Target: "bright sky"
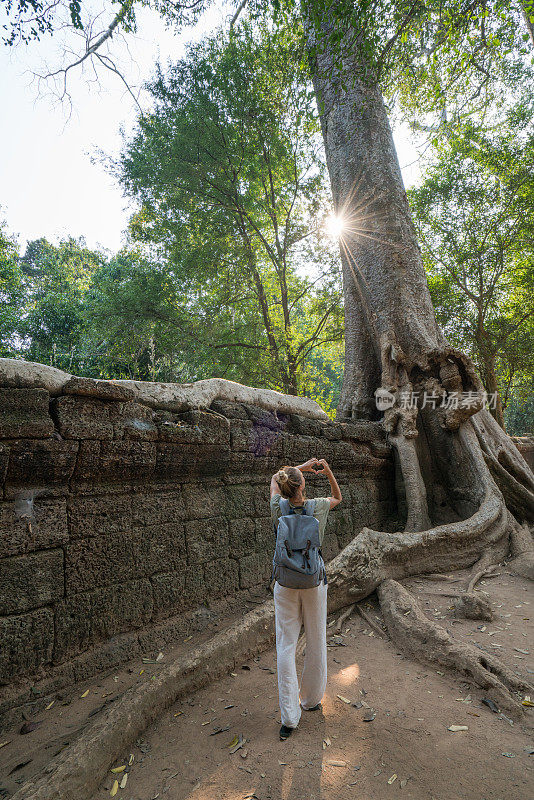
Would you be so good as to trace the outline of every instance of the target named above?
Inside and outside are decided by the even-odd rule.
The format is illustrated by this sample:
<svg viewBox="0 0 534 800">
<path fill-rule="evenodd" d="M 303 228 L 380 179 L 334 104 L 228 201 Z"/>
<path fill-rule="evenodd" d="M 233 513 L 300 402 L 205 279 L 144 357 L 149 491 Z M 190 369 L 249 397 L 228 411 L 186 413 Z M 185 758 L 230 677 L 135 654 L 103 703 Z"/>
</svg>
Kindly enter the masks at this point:
<svg viewBox="0 0 534 800">
<path fill-rule="evenodd" d="M 38 88 L 31 76 L 45 61 L 51 69 L 62 63 L 57 40 L 44 37 L 40 43 L 13 49 L 0 46 L 0 107 L 3 111 L 0 132 L 0 219 L 4 218 L 10 232 L 16 235 L 21 246 L 27 241 L 43 236 L 55 243 L 65 236 L 84 236 L 89 247 L 119 250 L 132 207 L 103 165 L 95 160 L 98 149 L 111 156 L 119 153 L 122 127 L 127 133 L 135 122 L 136 106 L 116 76 L 106 73 L 99 89 L 89 81 L 90 72 L 73 74 L 69 84 L 73 109 Z M 128 47 L 113 42 L 113 50 L 132 84 L 139 86 L 150 77 L 156 60 L 178 59 L 183 55 L 186 42 L 200 37 L 229 19 L 229 11 L 220 7 L 207 12 L 196 27 L 176 36 L 166 28 L 157 14 L 145 7 L 138 12 L 138 34 L 128 37 Z M 412 145 L 407 130 L 398 128 L 394 133 L 405 183 L 408 187 L 418 179 L 418 165 L 406 166 L 417 159 L 417 152 Z"/>
</svg>

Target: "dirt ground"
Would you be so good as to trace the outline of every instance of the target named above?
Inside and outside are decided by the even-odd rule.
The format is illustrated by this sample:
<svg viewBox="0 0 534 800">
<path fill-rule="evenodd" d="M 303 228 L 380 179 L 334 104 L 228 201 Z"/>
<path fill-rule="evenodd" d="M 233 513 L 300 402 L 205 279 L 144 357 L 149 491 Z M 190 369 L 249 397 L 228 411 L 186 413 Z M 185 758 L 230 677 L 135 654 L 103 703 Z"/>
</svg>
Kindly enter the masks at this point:
<svg viewBox="0 0 534 800">
<path fill-rule="evenodd" d="M 329 619 L 328 684 L 322 711 L 304 712 L 298 728 L 286 742 L 280 742 L 275 650 L 236 667 L 234 673 L 172 706 L 114 766 L 127 768 L 106 778 L 93 800 L 109 799 L 115 780 L 127 783 L 115 793 L 117 800 L 287 800 L 382 800 L 394 795 L 413 800 L 532 800 L 534 796 L 534 709 L 527 709 L 523 721 L 513 724 L 505 715 L 492 712 L 481 700 L 489 694 L 437 666 L 427 667 L 402 656 L 385 632 L 381 639 L 356 612 L 344 625 L 341 637 L 332 638 L 337 615 Z M 453 618 L 451 598 L 428 593 L 451 591 L 462 583 L 409 579 L 402 582 L 420 598 L 430 618 L 438 619 L 458 640 L 468 642 L 498 656 L 521 675 L 534 683 L 534 630 L 532 582 L 509 573 L 505 566 L 498 577 L 479 582 L 477 591 L 486 592 L 497 614 L 493 623 Z M 149 680 L 159 664 L 139 664 L 71 689 L 71 699 L 65 707 L 58 697 L 51 708 L 36 715 L 47 723 L 24 737 L 17 731 L 0 736 L 11 743 L 0 751 L 0 798 L 7 797 L 80 730 L 102 703 L 111 701 L 134 681 Z M 382 622 L 374 594 L 362 604 L 380 626 Z M 181 649 L 194 645 L 209 634 L 208 630 L 181 644 Z M 229 744 L 240 735 L 247 741 L 233 754 Z M 449 725 L 468 725 L 468 731 L 449 732 Z M 26 756 L 32 762 L 8 775 Z M 373 708 L 375 719 L 366 722 L 362 717 Z M 465 580 L 467 571 L 448 574 Z M 161 664 L 173 656 L 169 650 Z"/>
<path fill-rule="evenodd" d="M 345 800 L 380 800 L 395 795 L 416 800 L 457 800 L 532 800 L 534 796 L 534 710 L 527 710 L 524 721 L 515 724 L 480 702 L 486 693 L 453 676 L 404 658 L 385 634 L 381 640 L 356 613 L 343 627 L 342 645 L 328 647 L 329 678 L 322 711 L 304 712 L 298 728 L 286 742 L 278 740 L 279 718 L 274 650 L 235 669 L 235 673 L 174 705 L 130 750 L 134 757 L 124 790 L 119 788 L 116 797 L 125 800 L 243 800 L 254 797 L 260 800 Z M 532 584 L 501 569 L 501 575 L 478 584 L 478 590 L 487 592 L 498 615 L 493 623 L 463 620 L 453 623 L 450 598 L 425 594 L 423 590 L 448 591 L 456 584 L 414 579 L 403 582 L 421 598 L 430 617 L 441 618 L 454 635 L 500 657 L 520 674 L 534 678 Z M 116 777 L 110 773 L 94 800 L 109 797 Z M 244 747 L 231 754 L 229 744 L 240 734 L 246 739 Z M 377 713 L 371 722 L 362 719 L 369 706 Z M 449 732 L 449 725 L 468 725 L 468 731 Z M 378 617 L 378 606 L 369 601 L 372 617 Z M 129 763 L 129 751 L 117 766 Z M 351 704 L 364 702 L 360 709 Z"/>
</svg>

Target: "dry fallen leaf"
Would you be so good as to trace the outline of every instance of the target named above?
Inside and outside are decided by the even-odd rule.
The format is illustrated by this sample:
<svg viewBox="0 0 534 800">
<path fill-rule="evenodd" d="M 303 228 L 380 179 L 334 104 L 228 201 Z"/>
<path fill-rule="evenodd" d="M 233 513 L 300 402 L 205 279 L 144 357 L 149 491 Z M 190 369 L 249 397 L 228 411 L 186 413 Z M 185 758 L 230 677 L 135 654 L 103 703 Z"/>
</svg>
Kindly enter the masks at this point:
<svg viewBox="0 0 534 800">
<path fill-rule="evenodd" d="M 6 740 L 2 742 L 0 742 L 0 749 L 9 744 L 11 740 Z"/>
<path fill-rule="evenodd" d="M 460 725 L 452 725 L 447 728 L 447 730 L 454 732 L 468 730 L 468 726 Z"/>
<path fill-rule="evenodd" d="M 115 780 L 113 784 L 110 792 L 110 796 L 113 797 L 117 794 L 119 788 L 119 784 L 118 780 Z"/>
<path fill-rule="evenodd" d="M 47 710 L 51 709 L 55 702 L 55 699 L 54 699 L 46 706 L 45 710 Z"/>
<path fill-rule="evenodd" d="M 397 778 L 397 774 L 393 774 L 390 778 L 389 777 L 388 784 L 392 784 Z"/>
<path fill-rule="evenodd" d="M 323 740 L 323 749 L 325 749 L 331 744 L 331 740 L 328 737 Z"/>
<path fill-rule="evenodd" d="M 127 765 L 122 765 L 111 769 L 111 772 L 115 774 L 117 774 L 121 773 L 125 770 L 126 766 Z"/>
<path fill-rule="evenodd" d="M 234 745 L 231 748 L 229 752 L 232 754 L 236 752 L 238 750 L 243 747 L 246 742 L 246 740 L 243 736 L 242 734 L 239 734 L 238 742 Z"/>
<path fill-rule="evenodd" d="M 131 766 L 133 764 L 134 760 L 134 754 L 132 753 L 129 758 L 128 765 Z"/>
<path fill-rule="evenodd" d="M 123 789 L 125 788 L 127 783 L 128 777 L 128 773 L 125 773 L 122 778 L 121 782 L 120 783 L 120 788 Z"/>
<path fill-rule="evenodd" d="M 343 702 L 346 704 L 350 704 L 351 702 L 351 700 L 341 695 L 337 694 L 336 696 Z"/>
<path fill-rule="evenodd" d="M 87 690 L 79 697 L 84 698 L 89 694 L 89 692 L 90 690 L 89 689 Z"/>
</svg>

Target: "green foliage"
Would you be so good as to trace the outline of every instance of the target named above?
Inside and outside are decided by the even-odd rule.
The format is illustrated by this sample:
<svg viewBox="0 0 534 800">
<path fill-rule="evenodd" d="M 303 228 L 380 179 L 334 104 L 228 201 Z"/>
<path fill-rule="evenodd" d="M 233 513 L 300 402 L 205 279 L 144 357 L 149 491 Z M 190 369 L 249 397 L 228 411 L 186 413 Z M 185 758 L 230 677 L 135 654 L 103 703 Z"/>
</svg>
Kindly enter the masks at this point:
<svg viewBox="0 0 534 800">
<path fill-rule="evenodd" d="M 15 239 L 8 234 L 4 223 L 0 223 L 0 303 L 1 307 L 0 320 L 0 357 L 12 357 L 16 344 L 13 334 L 17 324 L 23 292 L 22 285 L 22 276 L 18 260 L 18 249 Z"/>
<path fill-rule="evenodd" d="M 150 88 L 154 103 L 153 113 L 140 117 L 135 135 L 125 146 L 118 170 L 124 189 L 140 203 L 130 227 L 132 239 L 150 256 L 167 290 L 164 304 L 145 308 L 151 324 L 163 320 L 179 334 L 186 352 L 195 351 L 199 376 L 218 375 L 296 393 L 308 393 L 312 350 L 325 346 L 321 357 L 326 358 L 330 345 L 342 339 L 341 301 L 336 253 L 318 224 L 328 205 L 323 163 L 320 158 L 320 129 L 311 91 L 302 68 L 302 47 L 300 33 L 282 29 L 269 33 L 241 25 L 239 34 L 224 45 L 218 36 L 191 47 L 187 57 L 164 72 L 161 68 Z M 331 388 L 319 390 L 327 402 Z"/>
<path fill-rule="evenodd" d="M 24 278 L 24 306 L 16 328 L 16 335 L 21 341 L 20 350 L 28 360 L 49 363 L 65 370 L 74 371 L 80 367 L 79 353 L 82 347 L 85 326 L 84 317 L 84 303 L 94 273 L 105 260 L 104 256 L 88 249 L 82 239 L 70 238 L 55 246 L 43 238 L 28 243 L 25 253 L 19 260 L 20 270 Z"/>
<path fill-rule="evenodd" d="M 450 341 L 472 356 L 489 393 L 496 382 L 505 408 L 515 387 L 528 384 L 525 377 L 534 374 L 534 260 L 532 246 L 534 235 L 534 131 L 529 110 L 523 106 L 509 114 L 509 123 L 492 132 L 470 124 L 453 131 L 437 145 L 435 161 L 420 187 L 408 193 L 418 230 L 431 293 L 438 320 Z M 519 115 L 525 124 L 522 133 L 517 133 L 516 122 Z"/>
</svg>

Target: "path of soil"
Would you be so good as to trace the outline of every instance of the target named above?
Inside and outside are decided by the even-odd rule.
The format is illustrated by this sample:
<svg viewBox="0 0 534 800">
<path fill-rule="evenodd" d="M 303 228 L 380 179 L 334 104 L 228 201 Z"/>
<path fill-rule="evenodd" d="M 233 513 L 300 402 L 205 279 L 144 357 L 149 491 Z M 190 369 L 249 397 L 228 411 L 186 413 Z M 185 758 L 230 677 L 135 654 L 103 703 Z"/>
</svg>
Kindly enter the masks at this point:
<svg viewBox="0 0 534 800">
<path fill-rule="evenodd" d="M 344 625 L 341 646 L 328 647 L 329 681 L 321 712 L 304 712 L 298 729 L 285 743 L 278 740 L 279 719 L 274 650 L 254 659 L 225 678 L 175 705 L 130 749 L 134 757 L 125 786 L 116 793 L 117 800 L 241 800 L 254 797 L 260 800 L 327 800 L 379 800 L 395 796 L 415 800 L 532 800 L 534 796 L 534 709 L 528 710 L 523 721 L 515 724 L 480 703 L 486 692 L 463 683 L 459 677 L 424 666 L 403 657 L 386 635 L 381 640 L 357 614 Z M 428 594 L 424 591 L 449 591 L 460 584 L 411 579 L 403 583 L 420 597 L 430 617 L 438 618 L 459 640 L 476 644 L 488 652 L 497 654 L 518 673 L 534 681 L 534 600 L 530 582 L 501 568 L 499 577 L 480 582 L 476 591 L 486 592 L 498 615 L 493 623 L 465 620 L 453 621 L 450 598 Z M 121 780 L 124 773 L 110 774 L 94 800 L 109 797 L 115 779 Z M 245 746 L 231 755 L 228 743 L 241 734 L 246 740 Z M 368 705 L 377 712 L 374 721 L 362 720 Z M 468 725 L 468 731 L 448 732 L 448 725 Z M 379 618 L 377 605 L 367 602 L 373 617 Z M 338 695 L 364 706 L 358 708 L 341 700 Z M 129 763 L 129 751 L 116 767 Z M 466 579 L 468 572 L 456 572 L 453 577 Z M 217 728 L 229 729 L 211 736 Z"/>
<path fill-rule="evenodd" d="M 236 669 L 234 673 L 176 704 L 130 749 L 134 756 L 125 787 L 117 791 L 116 800 L 241 800 L 255 796 L 259 800 L 380 800 L 395 796 L 415 800 L 532 800 L 534 796 L 534 709 L 528 710 L 523 720 L 515 725 L 480 702 L 487 694 L 437 667 L 425 667 L 402 656 L 385 632 L 381 640 L 356 613 L 343 625 L 343 635 L 328 651 L 329 681 L 321 712 L 304 712 L 298 729 L 287 742 L 278 741 L 279 717 L 274 649 Z M 498 577 L 478 583 L 477 591 L 486 592 L 497 614 L 493 623 L 453 619 L 450 598 L 426 593 L 462 587 L 468 572 L 449 573 L 463 582 L 435 582 L 420 578 L 402 582 L 420 598 L 430 617 L 438 620 L 461 641 L 470 642 L 499 657 L 528 680 L 534 682 L 534 600 L 531 582 L 510 574 L 504 566 Z M 45 699 L 55 705 L 34 715 L 43 723 L 29 735 L 19 735 L 19 726 L 0 735 L 11 743 L 0 750 L 0 797 L 7 797 L 80 732 L 104 702 L 111 702 L 135 681 L 149 680 L 160 665 L 136 662 Z M 229 615 L 213 618 L 204 631 L 165 650 L 162 664 L 221 629 L 244 610 L 242 603 Z M 109 798 L 115 780 L 123 781 L 124 772 L 109 775 L 93 800 Z M 243 748 L 230 755 L 228 744 L 240 733 L 247 740 Z M 375 594 L 362 603 L 380 624 Z M 446 729 L 450 725 L 467 725 L 469 730 L 453 733 Z M 377 712 L 373 721 L 362 720 L 369 706 Z M 29 759 L 30 763 L 8 776 L 13 767 Z M 329 620 L 329 639 L 334 628 L 337 617 Z M 117 765 L 129 764 L 130 750 Z M 341 700 L 338 695 L 363 706 L 358 708 Z M 229 729 L 212 737 L 214 729 Z"/>
<path fill-rule="evenodd" d="M 210 609 L 202 605 L 195 613 L 188 614 L 188 635 L 175 641 L 172 646 L 163 643 L 169 635 L 162 636 L 161 650 L 146 651 L 145 658 L 137 657 L 121 666 L 106 670 L 86 680 L 52 692 L 47 691 L 45 682 L 37 683 L 32 687 L 34 700 L 12 711 L 15 722 L 0 726 L 0 800 L 11 797 L 29 778 L 42 772 L 54 756 L 78 738 L 101 710 L 117 700 L 132 686 L 150 681 L 164 665 L 184 656 L 192 649 L 229 627 L 235 620 L 261 603 L 270 595 L 266 589 L 262 594 L 251 592 L 240 597 L 215 602 Z M 26 724 L 37 726 L 29 733 L 20 733 Z M 161 661 L 154 663 L 160 652 L 164 653 Z"/>
</svg>

